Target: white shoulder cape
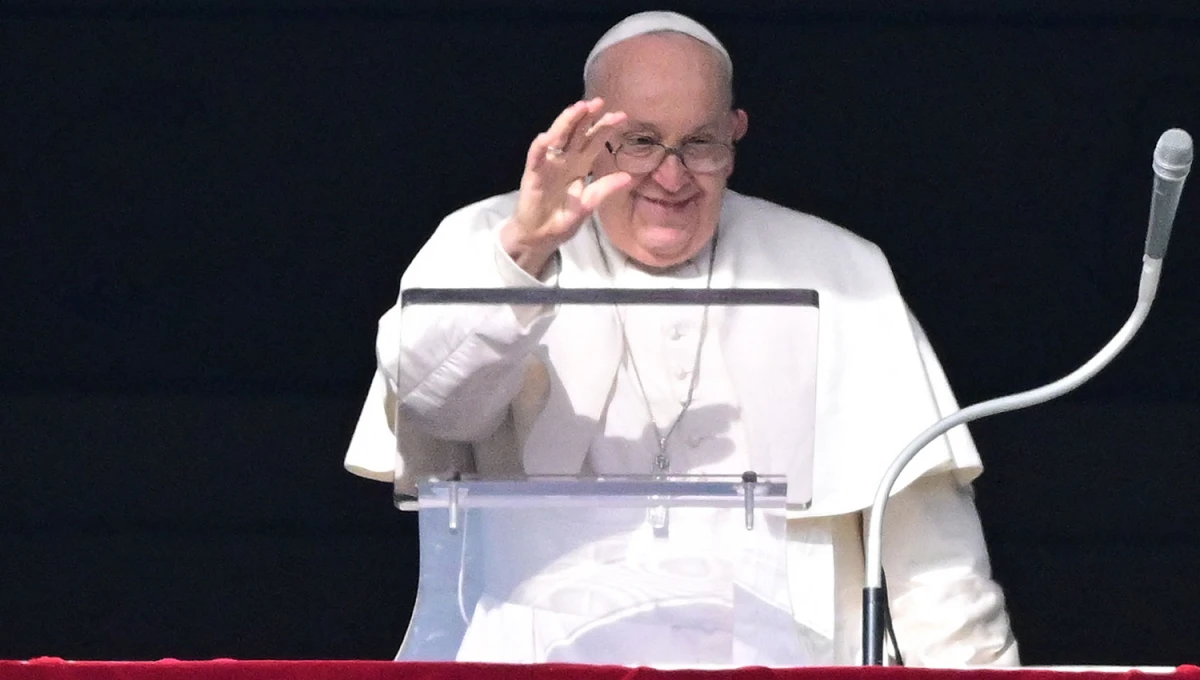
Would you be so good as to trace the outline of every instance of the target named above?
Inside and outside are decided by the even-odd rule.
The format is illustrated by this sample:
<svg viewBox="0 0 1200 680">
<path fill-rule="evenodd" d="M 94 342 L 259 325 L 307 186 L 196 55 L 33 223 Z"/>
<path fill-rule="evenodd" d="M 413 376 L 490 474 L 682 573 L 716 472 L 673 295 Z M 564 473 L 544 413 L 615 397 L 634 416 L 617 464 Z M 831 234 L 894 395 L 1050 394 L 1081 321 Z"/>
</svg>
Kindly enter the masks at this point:
<svg viewBox="0 0 1200 680">
<path fill-rule="evenodd" d="M 819 293 L 820 310 L 817 348 L 800 346 L 786 316 L 746 315 L 721 340 L 758 456 L 751 458 L 766 471 L 806 477 L 796 485 L 811 490 L 811 506 L 793 514 L 798 517 L 834 516 L 869 508 L 885 470 L 904 447 L 934 422 L 957 409 L 956 401 L 930 343 L 903 300 L 886 259 L 878 247 L 840 227 L 766 201 L 726 191 L 713 287 L 768 287 L 811 288 Z M 524 473 L 578 473 L 589 433 L 535 423 L 522 437 L 489 437 L 471 442 L 441 441 L 394 417 L 394 393 L 384 372 L 377 369 L 343 463 L 350 473 L 411 489 L 420 477 L 456 469 L 466 472 L 505 469 L 480 463 L 479 457 L 498 444 L 525 449 L 507 454 Z M 550 421 L 567 411 L 584 413 L 599 408 L 607 385 L 597 383 L 596 375 L 615 375 L 619 343 L 611 342 L 615 330 L 604 315 L 570 312 L 558 309 L 542 341 L 556 371 L 556 383 L 535 421 Z M 512 213 L 516 192 L 485 199 L 456 211 L 444 220 L 402 277 L 401 288 L 502 285 L 486 265 L 497 225 Z M 925 474 L 953 470 L 964 485 L 983 472 L 979 456 L 967 428 L 961 425 L 924 448 L 900 476 L 894 493 Z M 563 247 L 559 286 L 597 286 L 598 251 L 584 231 Z M 380 323 L 380 353 L 399 347 L 398 325 Z M 815 397 L 811 416 L 796 404 Z"/>
</svg>

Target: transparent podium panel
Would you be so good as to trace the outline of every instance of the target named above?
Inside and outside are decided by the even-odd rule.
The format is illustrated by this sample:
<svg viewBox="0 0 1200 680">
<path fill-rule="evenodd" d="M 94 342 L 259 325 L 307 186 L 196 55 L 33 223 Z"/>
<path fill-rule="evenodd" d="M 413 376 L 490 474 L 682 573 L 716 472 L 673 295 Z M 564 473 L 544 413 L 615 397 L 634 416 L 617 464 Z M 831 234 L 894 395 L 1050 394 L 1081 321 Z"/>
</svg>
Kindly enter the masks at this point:
<svg viewBox="0 0 1200 680">
<path fill-rule="evenodd" d="M 785 534 L 786 483 L 783 477 L 747 476 L 670 476 L 430 481 L 419 486 L 420 580 L 412 619 L 397 659 L 513 663 L 578 663 L 665 667 L 806 666 L 810 655 L 790 609 Z"/>
</svg>

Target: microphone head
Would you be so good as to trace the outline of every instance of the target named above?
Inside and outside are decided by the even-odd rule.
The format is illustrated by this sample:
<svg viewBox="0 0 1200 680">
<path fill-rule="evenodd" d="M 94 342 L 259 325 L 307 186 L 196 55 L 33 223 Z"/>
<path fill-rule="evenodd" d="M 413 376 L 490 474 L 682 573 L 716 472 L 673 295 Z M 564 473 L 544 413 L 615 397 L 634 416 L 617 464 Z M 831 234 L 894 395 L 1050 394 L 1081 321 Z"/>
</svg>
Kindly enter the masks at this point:
<svg viewBox="0 0 1200 680">
<path fill-rule="evenodd" d="M 1184 130 L 1176 128 L 1168 130 L 1161 135 L 1155 148 L 1153 166 L 1155 173 L 1167 180 L 1182 180 L 1188 173 L 1193 160 L 1193 141 L 1190 135 Z"/>
</svg>

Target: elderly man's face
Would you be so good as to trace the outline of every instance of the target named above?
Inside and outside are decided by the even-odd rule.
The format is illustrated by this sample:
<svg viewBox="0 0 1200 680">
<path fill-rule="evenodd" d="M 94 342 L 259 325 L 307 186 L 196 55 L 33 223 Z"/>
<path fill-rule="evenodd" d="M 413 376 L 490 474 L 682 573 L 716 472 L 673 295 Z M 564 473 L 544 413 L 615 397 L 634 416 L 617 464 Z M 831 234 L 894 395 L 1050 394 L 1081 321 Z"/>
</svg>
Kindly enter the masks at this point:
<svg viewBox="0 0 1200 680">
<path fill-rule="evenodd" d="M 656 141 L 676 149 L 687 143 L 731 144 L 746 133 L 746 114 L 741 111 L 731 111 L 718 55 L 708 46 L 687 36 L 675 34 L 643 35 L 615 45 L 605 52 L 594 94 L 604 97 L 607 110 L 624 111 L 629 118 L 612 140 L 613 146 L 646 146 Z M 716 172 L 698 172 L 685 166 L 678 156 L 668 154 L 656 168 L 634 173 L 631 185 L 605 202 L 597 212 L 607 234 L 615 246 L 631 258 L 649 267 L 668 267 L 684 262 L 700 251 L 713 236 L 719 218 L 724 190 L 733 168 L 732 159 Z M 617 158 L 603 151 L 595 164 L 594 175 L 601 176 L 617 171 Z"/>
</svg>

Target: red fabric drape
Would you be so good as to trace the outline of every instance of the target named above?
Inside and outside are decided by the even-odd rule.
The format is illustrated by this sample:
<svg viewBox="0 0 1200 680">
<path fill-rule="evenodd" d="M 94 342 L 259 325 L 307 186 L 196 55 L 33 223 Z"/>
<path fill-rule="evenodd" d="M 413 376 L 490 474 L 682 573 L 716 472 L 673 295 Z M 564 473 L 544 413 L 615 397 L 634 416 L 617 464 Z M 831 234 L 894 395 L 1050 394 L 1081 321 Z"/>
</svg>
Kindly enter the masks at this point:
<svg viewBox="0 0 1200 680">
<path fill-rule="evenodd" d="M 788 669 L 745 668 L 726 670 L 661 670 L 607 666 L 588 666 L 557 664 L 521 665 L 371 661 L 245 661 L 221 659 L 204 661 L 165 660 L 148 662 L 66 661 L 59 659 L 44 658 L 27 661 L 0 661 L 0 680 L 1002 680 L 1125 680 L 1134 676 L 1139 680 L 1162 677 L 1178 680 L 1200 680 L 1200 666 L 1181 666 L 1172 674 L 1163 676 L 1131 671 L 1103 672 L 1099 671 L 1009 670 L 951 670 L 884 667 L 870 668 L 851 667 Z"/>
</svg>

